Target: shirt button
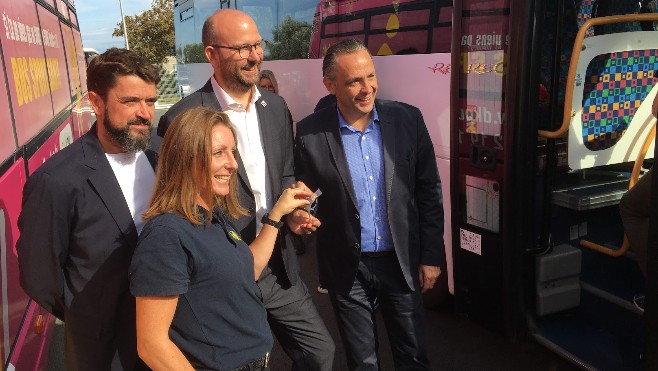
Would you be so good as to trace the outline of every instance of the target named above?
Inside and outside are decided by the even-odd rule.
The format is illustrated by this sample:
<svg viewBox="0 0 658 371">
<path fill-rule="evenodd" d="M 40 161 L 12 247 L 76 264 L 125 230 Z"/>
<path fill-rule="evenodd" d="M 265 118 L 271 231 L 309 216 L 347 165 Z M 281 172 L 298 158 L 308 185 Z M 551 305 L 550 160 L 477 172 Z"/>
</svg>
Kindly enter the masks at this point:
<svg viewBox="0 0 658 371">
<path fill-rule="evenodd" d="M 373 176 L 369 176 L 369 177 L 370 180 L 374 180 L 374 177 Z"/>
<path fill-rule="evenodd" d="M 376 196 L 373 196 L 372 199 L 375 200 L 376 200 Z"/>
<path fill-rule="evenodd" d="M 361 140 L 365 140 L 365 136 L 364 135 L 361 139 Z"/>
<path fill-rule="evenodd" d="M 377 236 L 377 240 L 381 240 L 381 236 Z"/>
<path fill-rule="evenodd" d="M 359 243 L 355 243 L 354 246 L 355 249 L 360 249 L 360 244 Z"/>
<path fill-rule="evenodd" d="M 369 160 L 369 156 L 365 156 L 365 159 L 368 160 Z"/>
</svg>

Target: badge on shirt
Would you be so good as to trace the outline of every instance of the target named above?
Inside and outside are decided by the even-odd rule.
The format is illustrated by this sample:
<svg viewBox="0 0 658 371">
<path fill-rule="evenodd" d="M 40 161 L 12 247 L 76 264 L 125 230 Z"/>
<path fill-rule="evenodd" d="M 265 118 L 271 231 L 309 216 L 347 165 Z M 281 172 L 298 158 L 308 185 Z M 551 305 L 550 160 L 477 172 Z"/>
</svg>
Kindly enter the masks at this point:
<svg viewBox="0 0 658 371">
<path fill-rule="evenodd" d="M 236 241 L 242 241 L 240 236 L 235 231 L 231 230 L 229 230 L 228 233 L 231 238 Z"/>
</svg>

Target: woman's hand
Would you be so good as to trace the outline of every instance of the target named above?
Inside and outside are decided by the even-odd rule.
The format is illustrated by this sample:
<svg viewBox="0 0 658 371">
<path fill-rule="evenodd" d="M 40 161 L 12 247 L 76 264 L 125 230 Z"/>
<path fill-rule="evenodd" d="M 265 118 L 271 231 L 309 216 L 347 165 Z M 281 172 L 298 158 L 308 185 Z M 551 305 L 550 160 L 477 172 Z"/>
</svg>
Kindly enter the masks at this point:
<svg viewBox="0 0 658 371">
<path fill-rule="evenodd" d="M 295 209 L 309 205 L 310 203 L 309 199 L 312 194 L 307 188 L 303 188 L 286 188 L 273 207 L 269 214 L 269 218 L 275 221 L 280 221 L 283 216 L 289 214 Z"/>
</svg>

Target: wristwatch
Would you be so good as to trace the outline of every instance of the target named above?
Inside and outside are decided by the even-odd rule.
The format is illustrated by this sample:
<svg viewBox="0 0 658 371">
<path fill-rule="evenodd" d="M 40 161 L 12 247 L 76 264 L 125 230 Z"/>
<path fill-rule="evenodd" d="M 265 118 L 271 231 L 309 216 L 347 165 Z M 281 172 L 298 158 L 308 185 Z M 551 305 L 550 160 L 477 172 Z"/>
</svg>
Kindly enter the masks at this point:
<svg viewBox="0 0 658 371">
<path fill-rule="evenodd" d="M 261 223 L 270 225 L 278 229 L 279 229 L 284 226 L 284 222 L 283 221 L 279 221 L 277 222 L 269 218 L 269 213 L 265 213 L 267 214 L 264 214 L 261 220 Z"/>
</svg>

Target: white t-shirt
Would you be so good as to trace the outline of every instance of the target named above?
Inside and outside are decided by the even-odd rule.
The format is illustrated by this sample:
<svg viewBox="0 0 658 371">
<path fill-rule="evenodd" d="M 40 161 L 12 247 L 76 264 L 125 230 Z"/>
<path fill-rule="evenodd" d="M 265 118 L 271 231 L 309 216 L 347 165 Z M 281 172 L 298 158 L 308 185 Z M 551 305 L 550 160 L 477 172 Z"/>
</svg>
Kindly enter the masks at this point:
<svg viewBox="0 0 658 371">
<path fill-rule="evenodd" d="M 155 172 L 144 152 L 138 152 L 112 154 L 106 153 L 107 158 L 117 179 L 131 214 L 138 233 L 140 233 L 144 224 L 142 216 L 143 212 L 147 209 L 152 195 L 155 178 Z"/>
<path fill-rule="evenodd" d="M 262 229 L 261 217 L 273 207 L 271 187 L 268 180 L 266 161 L 263 149 L 260 128 L 255 103 L 260 97 L 259 90 L 255 89 L 250 103 L 246 108 L 228 95 L 217 83 L 214 77 L 211 79 L 214 92 L 220 104 L 229 118 L 236 133 L 238 150 L 246 172 L 255 199 L 256 209 L 257 233 Z"/>
</svg>

